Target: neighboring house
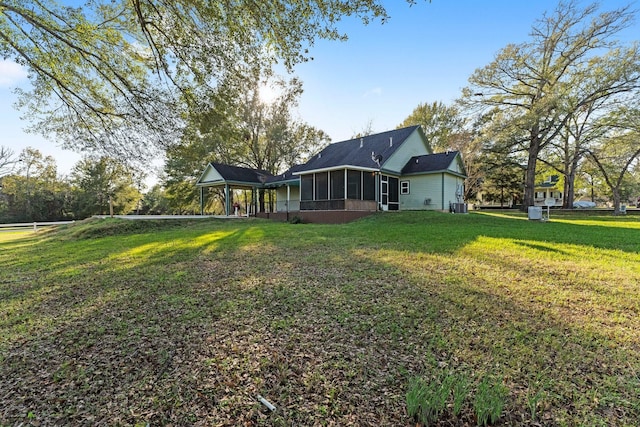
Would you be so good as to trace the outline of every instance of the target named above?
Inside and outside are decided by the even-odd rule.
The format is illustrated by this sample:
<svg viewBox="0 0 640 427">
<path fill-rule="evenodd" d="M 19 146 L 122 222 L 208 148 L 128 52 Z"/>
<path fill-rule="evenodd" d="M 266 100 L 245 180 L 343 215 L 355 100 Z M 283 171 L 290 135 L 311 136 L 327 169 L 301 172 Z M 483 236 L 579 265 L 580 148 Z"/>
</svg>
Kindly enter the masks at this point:
<svg viewBox="0 0 640 427">
<path fill-rule="evenodd" d="M 550 199 L 554 199 L 554 204 L 550 206 L 563 207 L 563 194 L 560 188 L 560 179 L 559 175 L 551 175 L 542 182 L 535 184 L 534 202 L 534 206 L 546 206 L 545 200 Z"/>
<path fill-rule="evenodd" d="M 258 216 L 264 216 L 284 220 L 294 215 L 311 222 L 342 222 L 357 218 L 378 210 L 433 210 L 450 211 L 454 203 L 461 204 L 464 187 L 465 171 L 460 154 L 456 151 L 432 154 L 424 134 L 419 126 L 413 126 L 331 144 L 305 163 L 293 167 L 281 175 L 271 176 L 264 172 L 213 163 L 209 164 L 197 183 L 204 198 L 204 187 L 224 186 L 229 214 L 229 189 L 250 189 L 253 196 L 261 189 L 275 192 L 275 212 L 258 212 Z"/>
</svg>

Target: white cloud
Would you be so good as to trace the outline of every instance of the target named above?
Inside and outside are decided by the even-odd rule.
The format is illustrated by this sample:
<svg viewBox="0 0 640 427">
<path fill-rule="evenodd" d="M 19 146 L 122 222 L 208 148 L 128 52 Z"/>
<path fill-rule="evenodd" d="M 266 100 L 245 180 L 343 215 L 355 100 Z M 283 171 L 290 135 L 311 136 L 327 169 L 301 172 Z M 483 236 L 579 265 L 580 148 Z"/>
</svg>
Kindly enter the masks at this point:
<svg viewBox="0 0 640 427">
<path fill-rule="evenodd" d="M 27 72 L 23 67 L 16 63 L 10 60 L 0 60 L 0 87 L 4 87 L 11 86 L 15 85 L 27 77 Z"/>
<path fill-rule="evenodd" d="M 369 90 L 364 94 L 364 98 L 367 98 L 373 96 L 381 96 L 382 94 L 382 88 L 380 87 L 376 87 Z"/>
</svg>

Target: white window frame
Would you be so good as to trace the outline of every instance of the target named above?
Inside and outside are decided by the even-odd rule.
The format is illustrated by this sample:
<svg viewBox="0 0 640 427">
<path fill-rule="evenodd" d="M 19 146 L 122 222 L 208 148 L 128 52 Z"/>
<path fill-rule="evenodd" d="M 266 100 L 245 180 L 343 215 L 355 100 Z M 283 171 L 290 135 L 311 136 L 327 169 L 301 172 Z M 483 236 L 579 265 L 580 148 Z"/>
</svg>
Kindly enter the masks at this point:
<svg viewBox="0 0 640 427">
<path fill-rule="evenodd" d="M 400 194 L 402 195 L 406 195 L 410 194 L 410 181 L 408 180 L 401 180 L 400 183 Z M 405 185 L 406 183 L 406 187 L 405 189 Z"/>
</svg>

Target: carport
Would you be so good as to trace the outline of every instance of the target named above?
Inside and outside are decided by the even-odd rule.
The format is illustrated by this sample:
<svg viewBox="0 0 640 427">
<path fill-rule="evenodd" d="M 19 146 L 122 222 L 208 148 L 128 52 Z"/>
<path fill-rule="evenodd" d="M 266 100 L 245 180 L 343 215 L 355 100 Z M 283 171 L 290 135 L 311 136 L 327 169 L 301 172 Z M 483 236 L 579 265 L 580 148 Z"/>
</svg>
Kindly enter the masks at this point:
<svg viewBox="0 0 640 427">
<path fill-rule="evenodd" d="M 211 162 L 207 166 L 196 184 L 200 191 L 200 214 L 204 215 L 205 197 L 205 189 L 209 187 L 216 187 L 223 188 L 224 193 L 224 210 L 226 216 L 230 216 L 233 211 L 231 203 L 231 195 L 234 190 L 242 190 L 251 192 L 250 202 L 248 203 L 249 209 L 254 214 L 259 210 L 257 193 L 259 189 L 264 187 L 264 183 L 273 176 L 267 172 L 248 168 L 227 165 L 215 162 Z"/>
</svg>

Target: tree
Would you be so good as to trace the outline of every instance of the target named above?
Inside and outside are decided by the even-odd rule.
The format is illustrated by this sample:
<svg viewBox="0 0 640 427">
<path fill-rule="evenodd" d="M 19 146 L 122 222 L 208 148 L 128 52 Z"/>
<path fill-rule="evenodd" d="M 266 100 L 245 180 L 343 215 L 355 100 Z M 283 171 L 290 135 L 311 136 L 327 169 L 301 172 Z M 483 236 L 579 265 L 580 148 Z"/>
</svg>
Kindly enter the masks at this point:
<svg viewBox="0 0 640 427">
<path fill-rule="evenodd" d="M 579 10 L 576 2 L 560 3 L 552 15 L 544 17 L 533 26 L 532 41 L 503 48 L 492 63 L 476 71 L 469 79 L 471 86 L 464 90 L 464 97 L 468 105 L 500 109 L 503 113 L 502 118 L 509 123 L 494 123 L 497 132 L 507 130 L 509 137 L 507 142 L 510 146 L 526 151 L 527 157 L 524 192 L 524 207 L 533 205 L 536 165 L 538 158 L 547 145 L 556 140 L 575 112 L 604 99 L 611 99 L 637 88 L 640 77 L 640 51 L 637 44 L 624 48 L 612 38 L 633 21 L 634 13 L 627 7 L 598 14 L 597 4 Z"/>
<path fill-rule="evenodd" d="M 6 175 L 12 171 L 14 165 L 17 161 L 14 156 L 14 152 L 9 148 L 4 146 L 0 146 L 0 177 Z"/>
<path fill-rule="evenodd" d="M 614 206 L 614 214 L 621 214 L 620 208 L 622 200 L 629 197 L 635 189 L 635 180 L 631 180 L 629 175 L 633 170 L 637 169 L 640 156 L 640 146 L 638 142 L 640 138 L 640 110 L 634 109 L 622 109 L 612 113 L 607 119 L 611 131 L 601 137 L 593 148 L 588 150 L 589 159 L 598 169 L 611 192 Z"/>
<path fill-rule="evenodd" d="M 167 197 L 166 192 L 160 184 L 156 184 L 147 192 L 144 195 L 140 214 L 158 215 L 169 214 L 171 213 Z"/>
<path fill-rule="evenodd" d="M 85 157 L 76 164 L 73 170 L 71 180 L 73 185 L 74 201 L 74 211 L 77 218 L 85 218 L 92 215 L 119 214 L 126 214 L 134 210 L 141 196 L 136 184 L 134 173 L 125 165 L 115 160 L 105 156 L 99 157 Z"/>
<path fill-rule="evenodd" d="M 471 129 L 467 129 L 467 119 L 461 115 L 457 106 L 448 106 L 441 102 L 420 103 L 412 112 L 397 128 L 407 127 L 413 125 L 420 125 L 433 152 L 441 152 L 452 150 L 460 152 L 465 165 L 467 177 L 465 181 L 465 200 L 470 200 L 475 197 L 480 187 L 481 167 L 478 161 L 481 148 L 481 140 L 474 136 L 477 132 L 475 123 Z"/>
<path fill-rule="evenodd" d="M 398 127 L 399 128 L 415 125 L 420 125 L 431 147 L 434 152 L 441 152 L 451 149 L 453 140 L 464 130 L 465 121 L 455 106 L 448 106 L 441 102 L 434 102 L 432 103 L 420 103 L 412 112 Z"/>
<path fill-rule="evenodd" d="M 369 119 L 364 125 L 361 130 L 352 134 L 351 139 L 356 139 L 371 135 L 377 132 L 374 129 L 373 120 Z"/>
<path fill-rule="evenodd" d="M 479 162 L 482 166 L 482 184 L 483 200 L 488 201 L 499 202 L 501 207 L 505 207 L 505 203 L 509 202 L 509 208 L 513 204 L 519 203 L 522 195 L 522 177 L 525 169 L 512 158 L 501 153 L 486 150 L 483 153 Z"/>
<path fill-rule="evenodd" d="M 173 206 L 191 209 L 190 200 L 198 200 L 195 182 L 208 162 L 215 161 L 262 170 L 275 175 L 298 163 L 304 162 L 327 143 L 329 139 L 325 133 L 294 117 L 294 112 L 303 87 L 298 79 L 288 81 L 267 75 L 256 75 L 233 97 L 219 92 L 212 95 L 216 101 L 210 104 L 221 106 L 210 110 L 203 114 L 193 116 L 181 142 L 172 146 L 167 150 L 165 172 L 167 176 L 165 184 Z M 273 84 L 280 92 L 270 104 L 262 100 L 260 94 L 263 86 Z M 264 197 L 260 193 L 260 209 L 264 211 Z"/>
<path fill-rule="evenodd" d="M 52 156 L 45 156 L 38 150 L 28 147 L 21 152 L 15 174 L 5 176 L 2 180 L 2 193 L 7 197 L 5 217 L 13 221 L 47 221 L 64 219 L 68 218 L 68 185 L 57 177 L 57 166 Z"/>
<path fill-rule="evenodd" d="M 242 95 L 242 101 L 237 106 L 237 121 L 241 139 L 238 144 L 234 144 L 235 149 L 230 152 L 232 162 L 274 174 L 280 173 L 297 163 L 303 162 L 326 145 L 330 139 L 325 133 L 293 117 L 293 110 L 298 106 L 298 99 L 302 92 L 302 83 L 297 79 L 292 79 L 287 82 L 280 78 L 275 78 L 272 83 L 280 90 L 278 95 L 271 103 L 262 101 L 260 96 L 261 84 L 259 79 L 255 79 L 247 88 Z"/>
<path fill-rule="evenodd" d="M 92 0 L 79 7 L 61 5 L 54 0 L 0 0 L 0 57 L 12 59 L 28 69 L 33 91 L 22 93 L 20 105 L 29 112 L 35 129 L 46 134 L 54 134 L 70 148 L 100 150 L 115 156 L 145 155 L 149 149 L 163 148 L 178 137 L 183 125 L 182 118 L 187 110 L 203 111 L 210 107 L 199 102 L 220 82 L 233 78 L 237 85 L 245 81 L 252 66 L 270 67 L 278 58 L 290 71 L 295 64 L 309 59 L 308 48 L 318 39 L 342 40 L 347 37 L 337 29 L 342 18 L 351 16 L 360 18 L 365 24 L 378 19 L 385 21 L 388 17 L 381 0 L 328 1 L 320 0 L 246 0 L 219 2 L 184 0 Z"/>
</svg>

